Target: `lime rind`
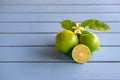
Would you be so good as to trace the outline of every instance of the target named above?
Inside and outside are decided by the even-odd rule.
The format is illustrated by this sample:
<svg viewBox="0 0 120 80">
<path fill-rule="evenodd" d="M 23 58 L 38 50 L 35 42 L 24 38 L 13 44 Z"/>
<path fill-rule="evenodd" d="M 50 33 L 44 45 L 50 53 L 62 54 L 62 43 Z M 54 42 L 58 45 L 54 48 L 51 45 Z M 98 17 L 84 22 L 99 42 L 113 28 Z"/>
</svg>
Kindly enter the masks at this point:
<svg viewBox="0 0 120 80">
<path fill-rule="evenodd" d="M 84 45 L 88 46 L 92 53 L 93 52 L 97 50 L 99 50 L 100 42 L 99 38 L 93 33 L 89 32 L 88 33 L 84 33 L 80 35 L 79 40 L 80 44 L 84 44 Z"/>
<path fill-rule="evenodd" d="M 69 30 L 64 30 L 60 32 L 56 35 L 55 42 L 55 46 L 56 50 L 62 52 L 64 54 L 70 54 L 70 52 L 74 46 L 76 46 L 78 43 L 78 38 L 76 34 Z"/>
</svg>

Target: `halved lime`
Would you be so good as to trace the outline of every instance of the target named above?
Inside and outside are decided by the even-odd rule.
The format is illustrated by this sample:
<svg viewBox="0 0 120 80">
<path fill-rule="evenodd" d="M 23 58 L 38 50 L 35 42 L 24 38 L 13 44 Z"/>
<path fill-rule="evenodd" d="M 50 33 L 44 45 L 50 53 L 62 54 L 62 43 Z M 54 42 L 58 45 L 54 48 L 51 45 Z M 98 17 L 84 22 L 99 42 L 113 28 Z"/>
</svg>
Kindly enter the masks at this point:
<svg viewBox="0 0 120 80">
<path fill-rule="evenodd" d="M 77 45 L 77 46 L 73 48 L 72 53 L 72 57 L 75 62 L 80 63 L 87 63 L 85 62 L 89 61 L 90 57 L 91 57 L 91 53 L 89 48 L 85 45 L 84 44 L 81 44 Z"/>
</svg>

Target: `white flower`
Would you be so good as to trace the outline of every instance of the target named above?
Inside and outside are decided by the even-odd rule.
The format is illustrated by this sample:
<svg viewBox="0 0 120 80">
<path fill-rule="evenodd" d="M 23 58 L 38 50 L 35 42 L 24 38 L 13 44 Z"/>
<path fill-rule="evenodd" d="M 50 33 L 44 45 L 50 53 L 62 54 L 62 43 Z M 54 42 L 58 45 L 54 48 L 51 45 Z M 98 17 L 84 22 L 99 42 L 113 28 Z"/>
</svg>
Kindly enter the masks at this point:
<svg viewBox="0 0 120 80">
<path fill-rule="evenodd" d="M 74 33 L 81 34 L 81 28 L 79 23 L 76 23 L 76 26 L 73 27 L 74 31 Z"/>
<path fill-rule="evenodd" d="M 74 30 L 74 33 L 81 34 L 81 31 L 79 30 Z"/>
</svg>

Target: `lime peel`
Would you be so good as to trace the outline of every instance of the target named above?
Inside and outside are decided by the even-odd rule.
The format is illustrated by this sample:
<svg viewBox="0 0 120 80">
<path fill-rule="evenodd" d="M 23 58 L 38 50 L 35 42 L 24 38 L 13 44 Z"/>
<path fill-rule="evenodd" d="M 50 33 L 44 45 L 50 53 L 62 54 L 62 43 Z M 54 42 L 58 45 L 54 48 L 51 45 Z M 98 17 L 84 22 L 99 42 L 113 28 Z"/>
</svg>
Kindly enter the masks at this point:
<svg viewBox="0 0 120 80">
<path fill-rule="evenodd" d="M 55 44 L 56 50 L 57 50 L 63 53 L 64 54 L 69 54 L 72 48 L 78 44 L 78 38 L 76 34 L 69 30 L 64 30 L 60 32 L 56 35 L 55 42 L 56 46 Z"/>
</svg>

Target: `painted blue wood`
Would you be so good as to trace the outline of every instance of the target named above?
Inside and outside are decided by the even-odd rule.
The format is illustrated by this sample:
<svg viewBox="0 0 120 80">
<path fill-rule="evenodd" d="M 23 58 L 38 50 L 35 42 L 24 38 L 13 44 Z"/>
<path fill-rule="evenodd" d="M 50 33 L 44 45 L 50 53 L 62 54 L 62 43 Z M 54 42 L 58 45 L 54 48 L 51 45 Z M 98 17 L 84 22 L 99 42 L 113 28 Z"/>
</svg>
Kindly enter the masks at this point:
<svg viewBox="0 0 120 80">
<path fill-rule="evenodd" d="M 74 80 L 94 79 L 98 79 L 103 80 L 110 79 L 114 80 L 116 79 L 120 79 L 119 75 L 120 73 L 120 60 L 119 56 L 120 45 L 119 40 L 120 42 L 120 30 L 119 32 L 120 18 L 119 20 L 120 14 L 119 15 L 120 9 L 120 1 L 118 0 L 75 0 L 77 1 L 71 0 L 1 0 L 0 3 L 0 80 L 55 80 L 59 80 L 57 79 L 67 80 L 67 79 L 71 80 L 76 79 Z M 58 22 L 65 19 L 71 19 L 78 22 L 90 18 L 95 18 L 104 21 L 108 22 L 108 24 L 111 28 L 111 30 L 107 32 L 104 33 L 96 32 L 101 41 L 101 45 L 100 50 L 93 53 L 90 62 L 87 63 L 83 65 L 74 63 L 70 58 L 56 51 L 53 45 L 54 45 L 54 39 L 57 31 L 63 30 Z"/>
<path fill-rule="evenodd" d="M 42 32 L 57 32 L 63 30 L 63 29 L 59 23 L 0 23 L 0 33 L 5 32 L 3 33 L 7 32 L 6 33 L 10 32 L 19 33 L 28 33 L 26 32 L 31 33 L 35 33 L 39 32 L 37 33 Z"/>
<path fill-rule="evenodd" d="M 97 80 L 97 79 L 104 80 L 119 80 L 120 68 L 120 63 L 91 63 L 87 64 L 87 63 L 83 65 L 79 64 L 71 63 L 0 63 L 0 73 L 1 75 L 0 80 L 35 80 L 33 79 L 38 80 L 83 80 L 87 79 L 90 80 L 88 79 Z"/>
<path fill-rule="evenodd" d="M 31 34 L 33 33 L 37 33 L 44 32 L 42 33 L 47 32 L 58 32 L 64 29 L 62 28 L 60 23 L 0 23 L 0 33 L 31 33 Z M 107 23 L 110 27 L 112 29 L 105 32 L 120 32 L 120 26 L 119 28 L 120 23 Z M 95 31 L 88 29 L 93 32 L 97 32 L 99 31 Z"/>
<path fill-rule="evenodd" d="M 57 51 L 56 51 L 54 47 L 0 47 L 0 62 L 3 61 L 24 61 L 22 62 L 27 61 L 46 61 L 50 62 L 48 61 L 52 62 L 50 61 L 56 62 L 56 61 L 60 62 L 58 61 L 63 61 L 67 63 L 68 62 L 72 63 L 74 61 L 68 56 L 64 55 Z M 92 54 L 90 61 L 120 61 L 119 55 L 120 57 L 119 51 L 120 53 L 120 47 L 100 47 L 100 50 L 93 53 Z"/>
<path fill-rule="evenodd" d="M 5 46 L 9 45 L 7 46 L 14 45 L 12 46 L 16 45 L 20 46 L 19 45 L 21 46 L 24 45 L 22 46 L 27 45 L 38 45 L 36 46 L 45 45 L 54 45 L 55 38 L 56 34 L 0 34 L 0 46 Z M 101 42 L 101 45 L 120 45 L 119 40 L 120 42 L 120 34 L 96 34 L 99 38 Z"/>
<path fill-rule="evenodd" d="M 2 0 L 1 3 L 2 4 L 6 4 L 4 3 L 9 4 L 119 4 L 120 2 L 119 0 L 113 0 L 115 1 L 111 0 L 98 0 L 100 1 L 92 0 L 74 0 L 76 1 L 70 0 Z"/>
<path fill-rule="evenodd" d="M 44 45 L 53 45 L 54 44 L 54 40 L 55 34 L 0 34 L 0 40 L 1 38 L 0 43 L 0 45 L 39 45 L 37 46 Z"/>
<path fill-rule="evenodd" d="M 5 22 L 26 22 L 24 21 L 29 22 L 29 21 L 34 22 L 38 22 L 36 23 L 43 22 L 50 22 L 48 21 L 53 22 L 54 22 L 58 21 L 56 22 L 64 20 L 69 19 L 76 21 L 82 21 L 86 19 L 93 18 L 94 19 L 98 19 L 104 21 L 120 21 L 120 18 L 117 17 L 120 17 L 120 14 L 118 13 L 114 13 L 110 14 L 112 13 L 106 13 L 108 14 L 104 13 L 99 14 L 93 13 L 87 14 L 83 13 L 79 14 L 73 13 L 75 14 L 0 14 L 0 19 L 1 17 L 0 22 L 0 23 Z"/>
<path fill-rule="evenodd" d="M 111 12 L 111 13 L 115 12 L 117 12 L 115 13 L 120 12 L 120 5 L 84 5 L 80 4 L 82 5 L 12 5 L 14 6 L 6 5 L 8 6 L 4 5 L 6 6 L 1 5 L 2 8 L 0 8 L 0 13 L 4 12 L 5 15 L 5 12 L 9 12 L 7 14 L 11 12 L 13 13 L 15 12 L 26 13 L 24 12 L 31 13 L 40 13 L 38 14 L 45 13 L 49 13 L 47 14 L 52 13 L 70 13 L 68 14 L 73 13 L 80 13 L 85 12 L 83 13 L 87 12 L 88 14 L 92 12 L 94 12 L 98 14 L 98 13 Z"/>
<path fill-rule="evenodd" d="M 70 60 L 70 58 L 64 55 L 59 53 L 59 52 L 56 51 L 54 47 L 0 47 L 1 52 L 0 55 L 0 61 L 59 61 Z"/>
</svg>

